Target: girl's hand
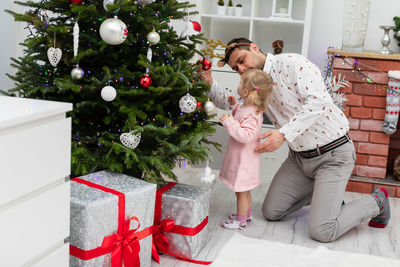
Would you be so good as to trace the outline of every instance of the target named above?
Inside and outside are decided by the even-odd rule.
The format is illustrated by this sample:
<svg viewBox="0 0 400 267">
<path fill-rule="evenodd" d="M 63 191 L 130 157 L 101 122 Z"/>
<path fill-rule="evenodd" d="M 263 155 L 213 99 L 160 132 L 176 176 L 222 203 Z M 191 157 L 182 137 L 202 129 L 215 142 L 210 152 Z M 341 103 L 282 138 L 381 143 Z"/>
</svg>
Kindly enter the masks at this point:
<svg viewBox="0 0 400 267">
<path fill-rule="evenodd" d="M 220 123 L 222 123 L 227 119 L 232 116 L 230 115 L 232 114 L 223 114 L 219 119 Z"/>
<path fill-rule="evenodd" d="M 235 105 L 237 102 L 235 96 L 231 95 L 233 96 L 229 96 L 228 99 L 228 101 L 230 105 Z"/>
</svg>

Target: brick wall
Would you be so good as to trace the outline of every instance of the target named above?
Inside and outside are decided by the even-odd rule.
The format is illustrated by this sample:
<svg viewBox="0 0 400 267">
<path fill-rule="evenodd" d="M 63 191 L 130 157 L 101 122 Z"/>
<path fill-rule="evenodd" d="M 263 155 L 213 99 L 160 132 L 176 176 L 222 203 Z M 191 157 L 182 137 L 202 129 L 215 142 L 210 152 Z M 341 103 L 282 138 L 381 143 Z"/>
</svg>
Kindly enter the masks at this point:
<svg viewBox="0 0 400 267">
<path fill-rule="evenodd" d="M 345 58 L 346 62 L 353 64 L 357 59 L 357 65 L 363 73 L 372 79 L 375 83 L 367 83 L 364 77 L 354 70 L 353 66 L 346 63 L 341 57 L 336 57 L 334 61 L 333 75 L 343 74 L 346 80 L 350 82 L 350 86 L 342 90 L 346 95 L 347 100 L 345 114 L 349 118 L 350 126 L 350 135 L 354 142 L 357 154 L 357 158 L 353 174 L 359 176 L 374 178 L 386 178 L 386 173 L 387 161 L 389 153 L 390 136 L 382 132 L 382 126 L 385 114 L 386 106 L 386 94 L 384 86 L 386 86 L 388 81 L 387 70 L 400 69 L 400 61 L 381 60 L 358 58 Z M 383 73 L 376 70 L 377 69 L 384 72 Z"/>
</svg>

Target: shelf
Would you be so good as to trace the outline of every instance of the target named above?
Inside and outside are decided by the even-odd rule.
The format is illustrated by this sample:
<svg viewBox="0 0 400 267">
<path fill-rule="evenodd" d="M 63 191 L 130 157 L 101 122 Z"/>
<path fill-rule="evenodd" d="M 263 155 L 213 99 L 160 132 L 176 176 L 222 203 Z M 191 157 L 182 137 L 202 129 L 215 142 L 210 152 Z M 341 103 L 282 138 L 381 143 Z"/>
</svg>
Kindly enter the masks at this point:
<svg viewBox="0 0 400 267">
<path fill-rule="evenodd" d="M 245 16 L 230 16 L 226 15 L 210 14 L 201 14 L 201 17 L 205 17 L 219 19 L 236 20 L 241 20 L 250 21 L 251 17 Z"/>
<path fill-rule="evenodd" d="M 280 23 L 297 24 L 303 24 L 306 22 L 303 20 L 295 20 L 291 18 L 287 18 L 271 17 L 267 18 L 259 17 L 254 17 L 253 20 L 256 21 L 271 22 L 276 23 Z"/>
<path fill-rule="evenodd" d="M 382 54 L 372 51 L 357 52 L 349 51 L 345 51 L 338 49 L 330 48 L 332 49 L 328 49 L 328 54 L 331 55 L 349 57 L 368 58 L 380 59 L 393 60 L 400 60 L 400 53 L 386 54 Z"/>
</svg>

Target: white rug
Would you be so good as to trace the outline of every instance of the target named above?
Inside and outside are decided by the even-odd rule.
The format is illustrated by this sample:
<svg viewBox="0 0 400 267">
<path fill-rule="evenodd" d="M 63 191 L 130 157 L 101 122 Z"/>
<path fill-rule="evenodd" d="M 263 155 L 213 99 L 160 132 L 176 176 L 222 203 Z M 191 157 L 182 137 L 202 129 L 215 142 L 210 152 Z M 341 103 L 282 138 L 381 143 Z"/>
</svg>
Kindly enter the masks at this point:
<svg viewBox="0 0 400 267">
<path fill-rule="evenodd" d="M 349 253 L 338 251 L 333 251 L 323 246 L 312 248 L 259 239 L 252 238 L 244 236 L 236 232 L 222 248 L 211 266 L 224 267 L 242 267 L 246 266 L 253 267 L 359 267 L 400 267 L 400 261 L 393 259 L 363 254 Z"/>
</svg>

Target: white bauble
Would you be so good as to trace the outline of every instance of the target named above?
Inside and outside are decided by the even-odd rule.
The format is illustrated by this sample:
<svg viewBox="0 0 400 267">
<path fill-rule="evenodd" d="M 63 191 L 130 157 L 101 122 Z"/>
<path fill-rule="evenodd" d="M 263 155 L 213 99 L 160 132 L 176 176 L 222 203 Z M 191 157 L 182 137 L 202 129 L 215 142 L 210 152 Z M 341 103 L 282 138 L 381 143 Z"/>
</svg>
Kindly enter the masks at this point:
<svg viewBox="0 0 400 267">
<path fill-rule="evenodd" d="M 106 20 L 101 24 L 100 29 L 100 35 L 103 40 L 108 44 L 113 45 L 118 45 L 122 43 L 126 40 L 128 33 L 127 27 L 125 23 L 117 18 L 117 16 L 113 17 L 115 18 L 110 18 Z"/>
<path fill-rule="evenodd" d="M 195 98 L 188 93 L 186 95 L 181 98 L 179 102 L 179 106 L 182 111 L 186 113 L 190 113 L 194 111 L 196 111 L 195 110 L 197 106 L 197 102 Z"/>
<path fill-rule="evenodd" d="M 109 102 L 110 101 L 114 100 L 117 94 L 116 89 L 114 87 L 110 86 L 106 86 L 102 88 L 101 92 L 101 96 L 103 99 L 104 100 Z"/>
<path fill-rule="evenodd" d="M 160 39 L 160 35 L 154 30 L 153 31 L 147 34 L 147 40 L 153 45 L 155 45 L 159 43 Z"/>
<path fill-rule="evenodd" d="M 215 106 L 213 102 L 209 101 L 206 101 L 204 105 L 204 110 L 207 114 L 211 113 L 215 110 Z"/>
<path fill-rule="evenodd" d="M 80 65 L 76 65 L 76 67 L 71 70 L 71 77 L 75 80 L 80 80 L 82 79 L 84 75 L 84 71 L 83 69 L 78 66 Z"/>
</svg>

